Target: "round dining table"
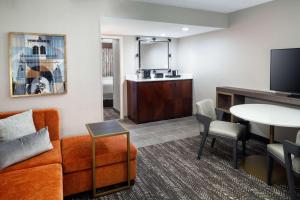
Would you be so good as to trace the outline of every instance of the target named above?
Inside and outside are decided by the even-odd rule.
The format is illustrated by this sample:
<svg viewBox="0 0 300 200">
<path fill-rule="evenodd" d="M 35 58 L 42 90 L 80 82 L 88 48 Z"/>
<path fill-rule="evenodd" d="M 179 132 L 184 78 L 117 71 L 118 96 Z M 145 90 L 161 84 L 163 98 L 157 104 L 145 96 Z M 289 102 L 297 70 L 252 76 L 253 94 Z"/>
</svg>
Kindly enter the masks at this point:
<svg viewBox="0 0 300 200">
<path fill-rule="evenodd" d="M 266 104 L 243 104 L 239 105 L 231 106 L 230 110 L 231 114 L 236 117 L 250 122 L 253 122 L 270 126 L 269 133 L 269 143 L 274 143 L 274 133 L 275 127 L 279 127 L 300 128 L 300 109 L 276 105 Z M 248 173 L 264 181 L 268 180 L 267 179 L 267 157 L 262 155 L 250 155 L 245 158 L 241 164 L 241 167 Z M 280 166 L 276 165 L 274 168 L 273 178 L 273 182 L 277 182 L 282 183 L 283 176 L 285 178 L 285 173 Z"/>
</svg>

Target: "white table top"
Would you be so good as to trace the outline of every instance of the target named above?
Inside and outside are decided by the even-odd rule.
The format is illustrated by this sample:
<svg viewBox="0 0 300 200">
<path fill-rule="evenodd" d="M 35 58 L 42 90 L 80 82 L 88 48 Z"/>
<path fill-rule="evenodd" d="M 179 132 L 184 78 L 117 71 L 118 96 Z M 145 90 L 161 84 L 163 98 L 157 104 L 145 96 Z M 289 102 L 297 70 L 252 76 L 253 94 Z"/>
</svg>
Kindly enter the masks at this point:
<svg viewBox="0 0 300 200">
<path fill-rule="evenodd" d="M 230 112 L 235 116 L 248 121 L 264 124 L 269 125 L 284 127 L 288 127 L 299 128 L 300 126 L 300 109 L 290 108 L 282 106 L 266 104 L 243 104 L 239 105 L 233 106 L 230 108 Z"/>
</svg>

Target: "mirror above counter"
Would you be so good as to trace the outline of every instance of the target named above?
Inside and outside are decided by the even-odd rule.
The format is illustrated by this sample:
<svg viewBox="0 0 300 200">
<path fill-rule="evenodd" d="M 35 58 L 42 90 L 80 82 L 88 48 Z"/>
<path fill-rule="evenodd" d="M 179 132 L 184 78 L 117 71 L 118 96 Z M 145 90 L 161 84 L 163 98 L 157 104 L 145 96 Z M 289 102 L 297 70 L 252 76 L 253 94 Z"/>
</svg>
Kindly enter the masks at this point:
<svg viewBox="0 0 300 200">
<path fill-rule="evenodd" d="M 170 51 L 170 47 L 171 39 L 152 37 L 137 37 L 138 45 L 138 51 L 137 55 L 139 62 L 139 70 L 169 70 L 170 68 L 170 60 L 171 56 Z"/>
</svg>

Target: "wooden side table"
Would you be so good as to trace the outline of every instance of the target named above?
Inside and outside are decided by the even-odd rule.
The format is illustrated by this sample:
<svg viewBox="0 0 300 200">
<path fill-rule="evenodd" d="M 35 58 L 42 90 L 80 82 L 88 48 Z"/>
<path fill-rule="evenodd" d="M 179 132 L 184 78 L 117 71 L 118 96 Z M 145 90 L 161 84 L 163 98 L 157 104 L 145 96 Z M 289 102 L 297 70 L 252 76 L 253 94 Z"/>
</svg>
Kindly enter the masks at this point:
<svg viewBox="0 0 300 200">
<path fill-rule="evenodd" d="M 109 121 L 102 122 L 86 124 L 86 126 L 91 137 L 92 141 L 92 163 L 93 185 L 93 196 L 96 197 L 102 196 L 115 192 L 130 188 L 130 135 L 129 131 L 120 125 L 117 121 L 113 120 Z M 124 134 L 127 136 L 127 184 L 128 185 L 113 189 L 103 192 L 97 193 L 96 189 L 96 140 L 99 138 L 103 137 L 107 137 L 119 135 L 121 135 Z"/>
</svg>

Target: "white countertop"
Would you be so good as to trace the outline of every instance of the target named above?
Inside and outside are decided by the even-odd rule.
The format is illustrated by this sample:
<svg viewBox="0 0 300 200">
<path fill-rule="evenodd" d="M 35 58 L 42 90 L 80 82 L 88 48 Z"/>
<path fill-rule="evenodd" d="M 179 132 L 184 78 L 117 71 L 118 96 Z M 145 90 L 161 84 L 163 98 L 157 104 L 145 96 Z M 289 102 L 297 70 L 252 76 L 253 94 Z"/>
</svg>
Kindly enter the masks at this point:
<svg viewBox="0 0 300 200">
<path fill-rule="evenodd" d="M 230 108 L 230 112 L 235 116 L 248 121 L 264 124 L 269 125 L 284 127 L 290 127 L 299 128 L 300 126 L 300 109 L 286 107 L 282 106 L 266 104 L 243 104 L 239 105 L 233 106 Z"/>
<path fill-rule="evenodd" d="M 192 74 L 181 74 L 180 73 L 181 77 L 175 78 L 165 78 L 167 77 L 162 78 L 158 78 L 144 79 L 142 78 L 138 79 L 137 75 L 133 75 L 129 74 L 131 75 L 126 75 L 126 80 L 128 80 L 136 82 L 145 82 L 158 81 L 162 81 L 183 80 L 193 79 L 193 78 Z"/>
</svg>

